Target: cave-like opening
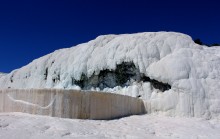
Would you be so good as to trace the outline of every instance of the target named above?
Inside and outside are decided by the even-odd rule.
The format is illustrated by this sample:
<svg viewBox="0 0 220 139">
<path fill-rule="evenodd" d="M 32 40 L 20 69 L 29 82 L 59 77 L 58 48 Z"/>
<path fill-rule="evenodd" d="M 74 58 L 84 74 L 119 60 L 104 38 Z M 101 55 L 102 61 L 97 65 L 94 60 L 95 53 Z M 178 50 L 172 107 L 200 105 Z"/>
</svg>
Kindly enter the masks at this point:
<svg viewBox="0 0 220 139">
<path fill-rule="evenodd" d="M 150 82 L 150 83 L 153 88 L 161 90 L 163 92 L 167 90 L 171 89 L 171 85 L 170 85 L 167 83 L 160 82 L 154 79 L 151 79 L 147 76 L 142 73 L 141 74 L 138 68 L 137 69 L 133 62 L 122 62 L 122 63 L 117 65 L 115 70 L 108 70 L 110 69 L 101 70 L 98 75 L 93 74 L 92 76 L 88 78 L 85 74 L 82 74 L 80 80 L 75 80 L 73 79 L 72 83 L 79 86 L 84 90 L 89 90 L 93 87 L 94 88 L 100 88 L 101 90 L 108 87 L 109 88 L 113 88 L 117 86 L 121 86 L 123 87 L 131 85 L 129 81 L 131 80 L 139 82 L 143 81 L 144 82 Z"/>
</svg>

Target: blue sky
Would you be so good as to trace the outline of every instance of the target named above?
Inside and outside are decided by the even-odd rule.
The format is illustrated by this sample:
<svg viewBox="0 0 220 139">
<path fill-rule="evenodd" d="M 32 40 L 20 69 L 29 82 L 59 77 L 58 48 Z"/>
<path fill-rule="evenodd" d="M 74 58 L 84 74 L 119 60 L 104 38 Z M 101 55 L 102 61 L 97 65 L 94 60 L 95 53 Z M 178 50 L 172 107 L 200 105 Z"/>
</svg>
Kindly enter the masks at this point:
<svg viewBox="0 0 220 139">
<path fill-rule="evenodd" d="M 22 67 L 35 59 L 52 52 L 57 49 L 70 47 L 80 43 L 86 42 L 97 37 L 98 35 L 109 34 L 133 33 L 151 31 L 173 31 L 185 33 L 195 38 L 200 38 L 203 42 L 208 44 L 215 43 L 220 43 L 220 9 L 218 1 L 207 1 L 167 0 L 82 0 L 4 0 L 0 0 L 0 72 L 9 72 L 12 70 Z"/>
</svg>

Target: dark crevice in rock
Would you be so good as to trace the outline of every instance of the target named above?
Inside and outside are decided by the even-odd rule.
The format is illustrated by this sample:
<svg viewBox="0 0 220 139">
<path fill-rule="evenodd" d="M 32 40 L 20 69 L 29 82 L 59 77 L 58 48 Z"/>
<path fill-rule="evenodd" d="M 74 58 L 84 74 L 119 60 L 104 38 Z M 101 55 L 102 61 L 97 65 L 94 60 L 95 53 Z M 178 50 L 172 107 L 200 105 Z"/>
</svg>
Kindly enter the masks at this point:
<svg viewBox="0 0 220 139">
<path fill-rule="evenodd" d="M 153 79 L 153 80 L 150 81 L 152 86 L 157 89 L 161 90 L 163 92 L 167 90 L 171 89 L 171 85 L 170 85 L 167 83 L 163 83 Z"/>
<path fill-rule="evenodd" d="M 60 81 L 60 74 L 57 74 L 55 70 L 54 73 L 54 74 L 52 78 L 53 83 L 56 83 Z"/>
<path fill-rule="evenodd" d="M 48 72 L 48 68 L 46 68 L 44 75 L 44 79 L 47 80 Z"/>
<path fill-rule="evenodd" d="M 14 78 L 13 74 L 10 78 L 11 83 L 13 83 L 13 76 Z"/>
<path fill-rule="evenodd" d="M 144 76 L 142 78 L 143 83 L 144 82 L 150 82 L 152 86 L 156 89 L 158 89 L 162 91 L 163 92 L 172 88 L 171 87 L 168 83 L 163 83 L 153 79 L 148 78 L 150 77 Z"/>
<path fill-rule="evenodd" d="M 55 61 L 54 59 L 51 63 L 51 67 L 55 62 Z"/>
<path fill-rule="evenodd" d="M 86 83 L 87 85 L 89 81 L 89 80 L 85 74 L 84 73 L 81 75 L 81 79 L 79 80 L 73 80 L 75 79 L 72 80 L 73 84 L 75 84 L 81 87 L 82 88 L 84 88 Z M 90 78 L 90 80 L 91 80 L 91 79 Z"/>
<path fill-rule="evenodd" d="M 171 89 L 171 85 L 170 85 L 167 83 L 163 83 L 153 79 L 150 79 L 150 78 L 146 76 L 142 76 L 142 81 L 145 82 L 150 82 L 152 86 L 156 89 L 158 89 L 162 91 L 163 92 L 167 90 Z"/>
<path fill-rule="evenodd" d="M 150 82 L 153 88 L 158 89 L 164 92 L 165 91 L 171 89 L 171 87 L 169 84 L 160 82 L 156 80 L 152 79 L 151 79 L 143 74 L 142 72 L 141 74 L 138 68 L 137 69 L 133 62 L 124 62 L 116 66 L 116 70 L 113 71 L 108 69 L 103 70 L 97 75 L 94 74 L 90 77 L 89 78 L 83 73 L 80 80 L 74 80 L 76 79 L 72 78 L 72 84 L 78 85 L 79 86 L 84 90 L 89 90 L 93 87 L 94 88 L 98 87 L 99 88 L 102 90 L 105 88 L 113 88 L 117 86 L 121 86 L 123 87 L 131 85 L 131 80 L 139 82 L 143 81 L 144 82 Z"/>
</svg>

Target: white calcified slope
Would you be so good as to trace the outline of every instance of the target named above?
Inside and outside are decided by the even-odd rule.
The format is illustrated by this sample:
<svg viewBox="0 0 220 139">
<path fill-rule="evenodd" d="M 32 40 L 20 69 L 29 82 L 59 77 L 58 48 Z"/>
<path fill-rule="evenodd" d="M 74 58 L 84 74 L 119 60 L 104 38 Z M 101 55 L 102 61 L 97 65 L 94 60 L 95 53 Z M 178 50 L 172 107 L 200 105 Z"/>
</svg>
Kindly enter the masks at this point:
<svg viewBox="0 0 220 139">
<path fill-rule="evenodd" d="M 0 72 L 0 78 L 5 75 L 7 74 Z"/>
<path fill-rule="evenodd" d="M 220 58 L 219 54 L 220 48 L 216 47 L 209 49 L 196 44 L 193 41 L 189 36 L 180 33 L 170 32 L 151 32 L 147 33 L 130 34 L 116 35 L 109 35 L 101 36 L 87 43 L 81 44 L 72 48 L 62 49 L 38 59 L 26 66 L 12 72 L 0 78 L 0 88 L 70 88 L 74 88 L 71 78 L 80 79 L 82 73 L 85 73 L 89 78 L 94 72 L 98 74 L 100 70 L 107 69 L 115 69 L 117 64 L 132 61 L 139 68 L 141 72 L 153 79 L 170 84 L 172 88 L 170 90 L 163 92 L 151 88 L 149 83 L 134 83 L 134 85 L 123 89 L 117 88 L 117 93 L 123 93 L 127 95 L 136 96 L 140 93 L 146 102 L 148 112 L 155 112 L 170 115 L 205 117 L 207 118 L 220 117 Z M 55 83 L 51 80 L 58 77 L 59 74 L 60 81 Z M 48 68 L 48 75 L 45 80 L 45 75 Z"/>
<path fill-rule="evenodd" d="M 139 139 L 219 139 L 220 133 L 220 121 L 215 119 L 211 120 L 205 120 L 200 118 L 170 117 L 151 115 L 144 115 L 127 117 L 108 121 L 98 120 L 90 120 L 68 119 L 50 117 L 33 115 L 18 113 L 2 113 L 0 116 L 0 138 L 3 139 L 74 139 Z"/>
</svg>

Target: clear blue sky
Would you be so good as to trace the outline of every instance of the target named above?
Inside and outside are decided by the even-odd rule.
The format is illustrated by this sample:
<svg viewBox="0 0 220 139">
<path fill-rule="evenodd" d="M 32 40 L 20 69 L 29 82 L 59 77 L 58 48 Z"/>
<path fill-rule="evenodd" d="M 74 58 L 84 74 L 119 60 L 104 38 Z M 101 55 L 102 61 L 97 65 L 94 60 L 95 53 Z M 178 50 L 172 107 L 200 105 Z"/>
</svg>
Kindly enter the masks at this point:
<svg viewBox="0 0 220 139">
<path fill-rule="evenodd" d="M 175 0 L 94 0 L 0 0 L 0 72 L 9 72 L 14 69 L 19 68 L 27 64 L 33 60 L 51 52 L 57 49 L 69 47 L 81 43 L 86 42 L 97 37 L 98 35 L 107 34 L 114 34 L 131 33 L 151 31 L 173 31 L 185 33 L 195 38 L 199 38 L 205 43 L 220 43 L 220 7 L 218 1 L 207 1 L 201 0 L 199 1 Z"/>
</svg>

